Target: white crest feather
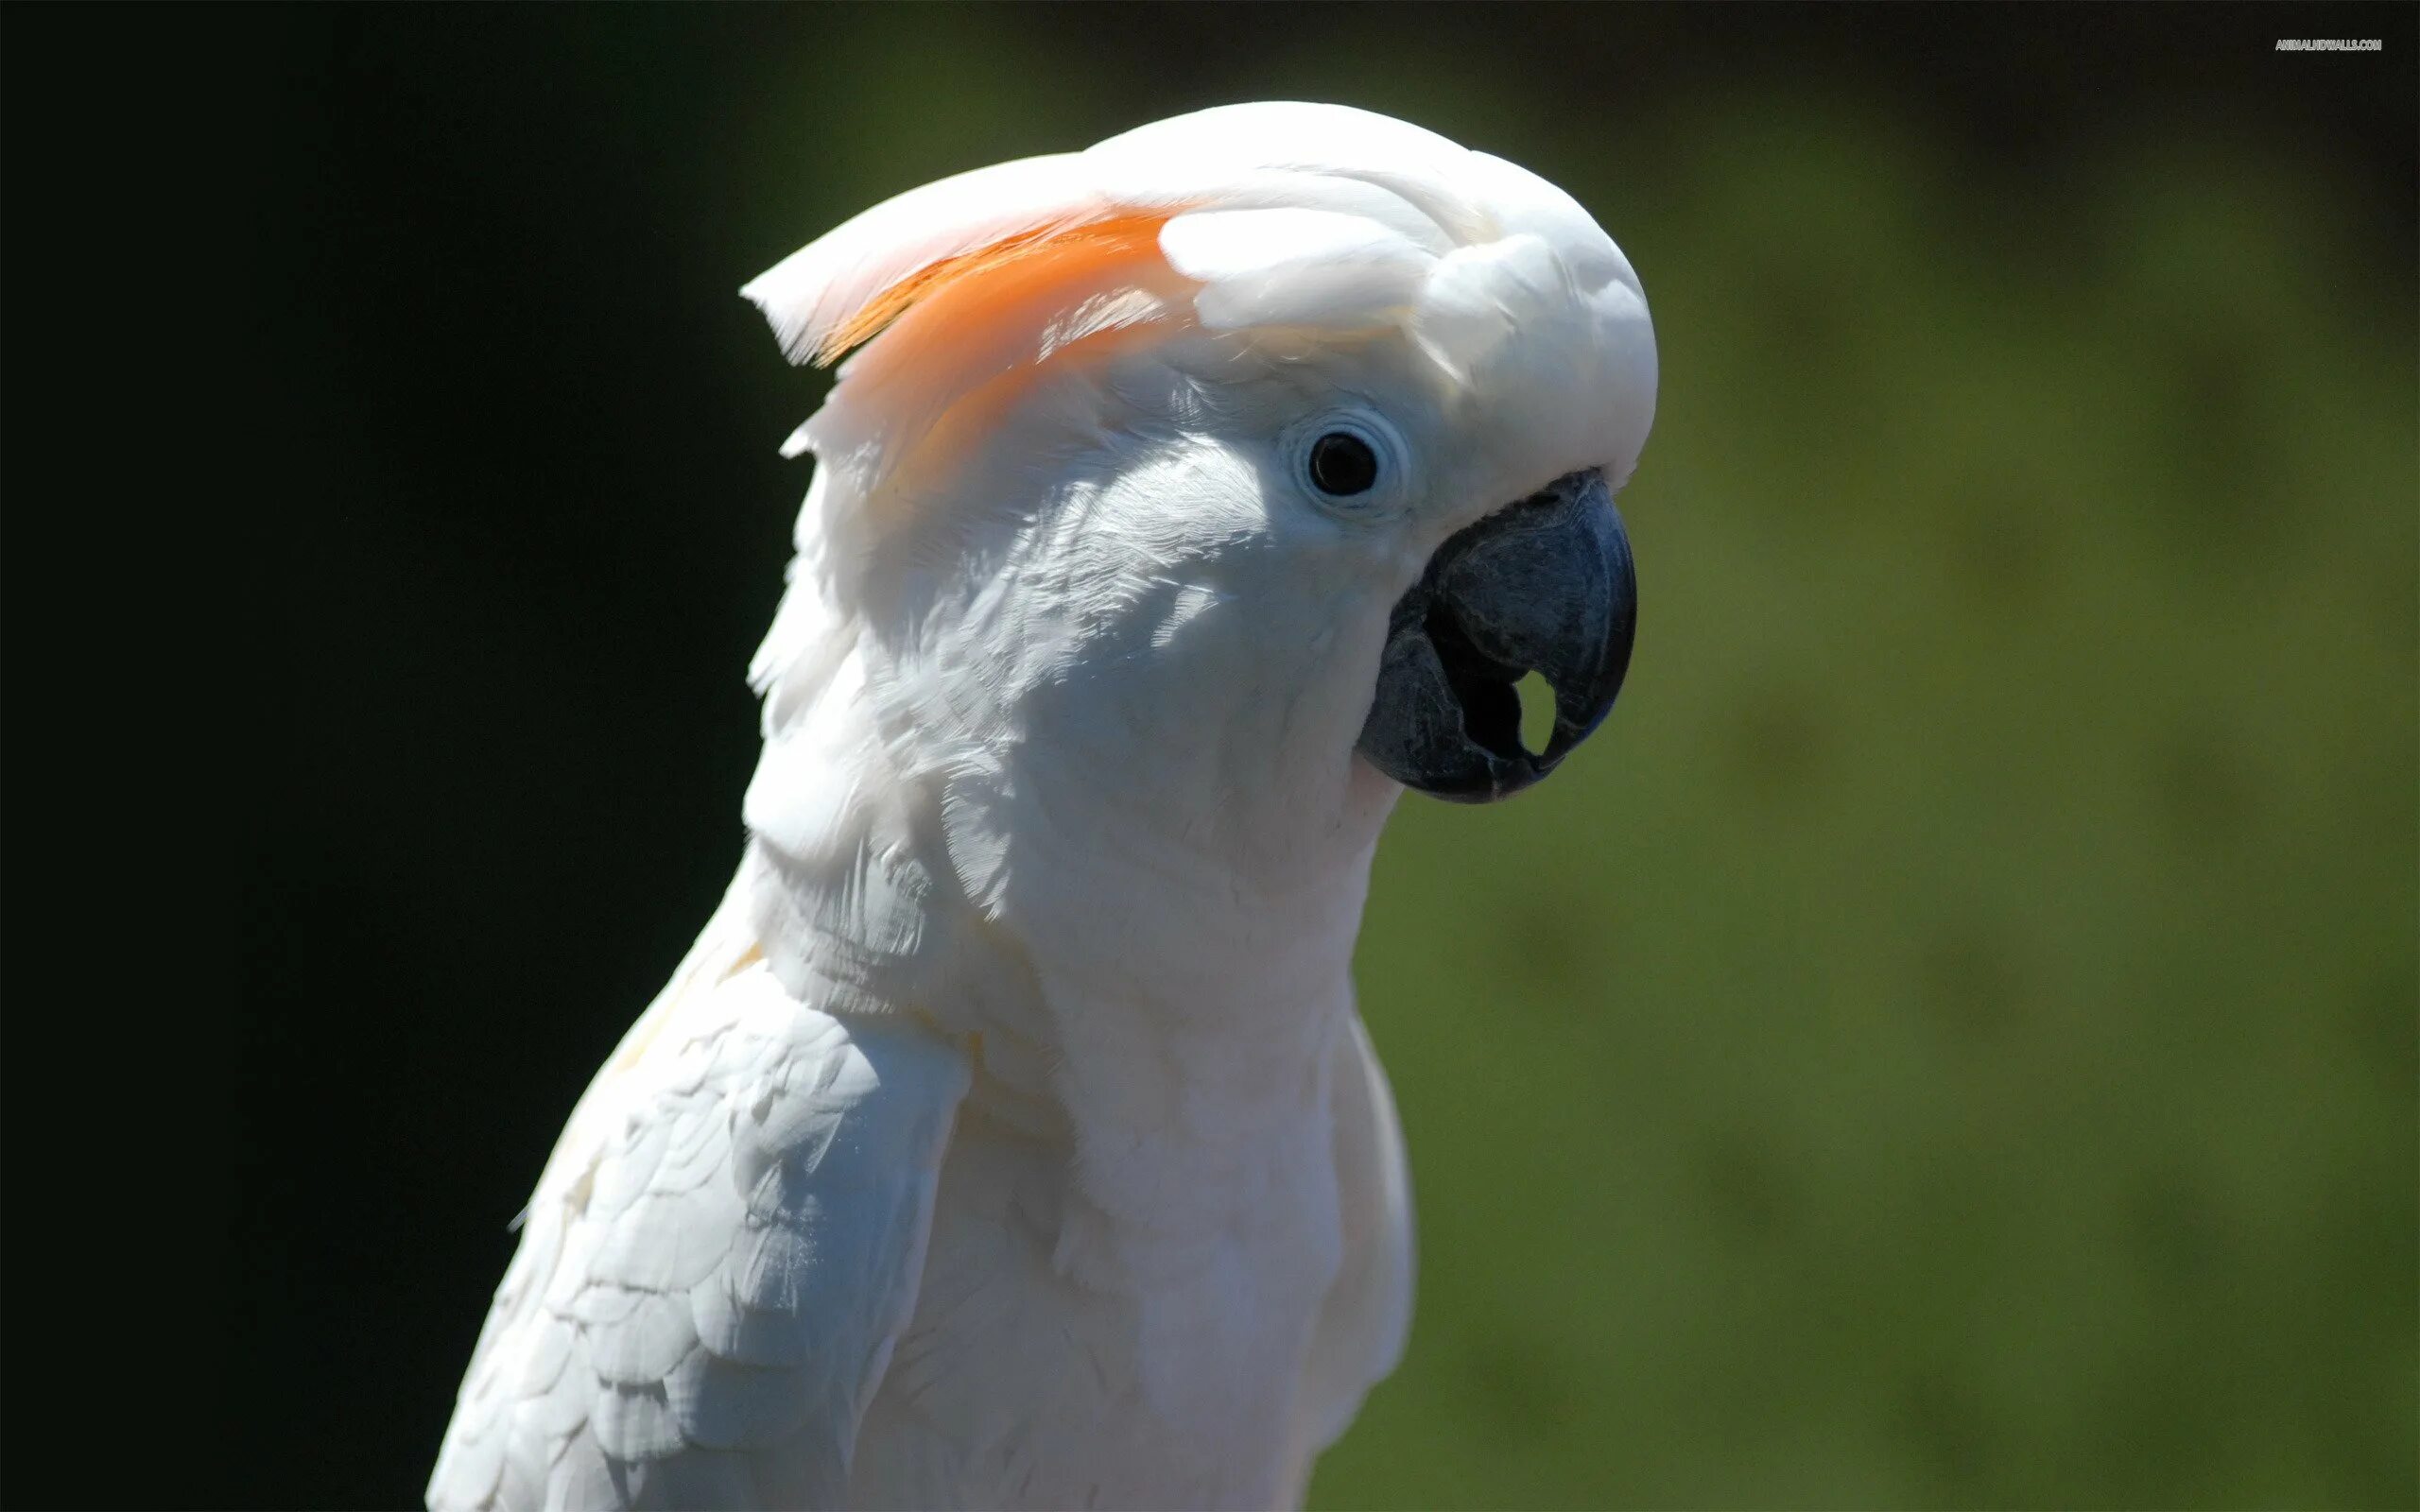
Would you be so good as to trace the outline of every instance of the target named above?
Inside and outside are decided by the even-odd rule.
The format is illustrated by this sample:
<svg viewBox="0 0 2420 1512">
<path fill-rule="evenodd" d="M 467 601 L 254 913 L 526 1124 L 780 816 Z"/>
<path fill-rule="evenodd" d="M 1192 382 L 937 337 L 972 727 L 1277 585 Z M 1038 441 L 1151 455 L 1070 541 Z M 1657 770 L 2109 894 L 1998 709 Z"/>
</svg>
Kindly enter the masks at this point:
<svg viewBox="0 0 2420 1512">
<path fill-rule="evenodd" d="M 787 354 L 796 362 L 809 362 L 833 334 L 883 292 L 932 265 L 1037 229 L 1100 218 L 1110 211 L 1087 187 L 1080 155 L 1061 154 L 1011 162 L 959 174 L 907 192 L 859 214 L 768 269 L 739 291 L 765 313 Z"/>
</svg>

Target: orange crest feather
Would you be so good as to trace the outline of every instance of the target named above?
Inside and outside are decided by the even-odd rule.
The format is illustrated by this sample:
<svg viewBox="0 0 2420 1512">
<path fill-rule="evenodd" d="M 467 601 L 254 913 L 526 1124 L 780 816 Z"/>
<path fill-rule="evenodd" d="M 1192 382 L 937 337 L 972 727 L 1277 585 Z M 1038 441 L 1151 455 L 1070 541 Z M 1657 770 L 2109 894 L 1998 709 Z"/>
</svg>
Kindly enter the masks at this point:
<svg viewBox="0 0 2420 1512">
<path fill-rule="evenodd" d="M 936 315 L 945 308 L 958 318 L 980 319 L 983 307 L 1047 284 L 1073 284 L 1100 278 L 1119 264 L 1157 258 L 1159 231 L 1180 211 L 1115 217 L 1070 226 L 1034 228 L 975 250 L 941 259 L 890 284 L 832 330 L 814 349 L 813 360 L 822 366 L 874 337 L 913 307 L 929 306 Z"/>
</svg>

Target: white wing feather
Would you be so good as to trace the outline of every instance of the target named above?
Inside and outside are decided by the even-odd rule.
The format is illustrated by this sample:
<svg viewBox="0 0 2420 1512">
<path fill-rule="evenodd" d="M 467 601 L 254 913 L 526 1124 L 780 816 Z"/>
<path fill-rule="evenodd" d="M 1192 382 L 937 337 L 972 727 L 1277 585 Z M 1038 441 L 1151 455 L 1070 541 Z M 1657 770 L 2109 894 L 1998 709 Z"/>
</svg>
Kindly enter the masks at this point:
<svg viewBox="0 0 2420 1512">
<path fill-rule="evenodd" d="M 829 1016 L 789 997 L 761 961 L 732 971 L 735 953 L 705 950 L 730 933 L 714 929 L 583 1100 L 547 1172 L 477 1348 L 427 1493 L 431 1507 L 832 1505 L 843 1494 L 859 1421 L 914 1305 L 941 1156 L 969 1073 L 960 1054 L 906 1021 Z"/>
</svg>

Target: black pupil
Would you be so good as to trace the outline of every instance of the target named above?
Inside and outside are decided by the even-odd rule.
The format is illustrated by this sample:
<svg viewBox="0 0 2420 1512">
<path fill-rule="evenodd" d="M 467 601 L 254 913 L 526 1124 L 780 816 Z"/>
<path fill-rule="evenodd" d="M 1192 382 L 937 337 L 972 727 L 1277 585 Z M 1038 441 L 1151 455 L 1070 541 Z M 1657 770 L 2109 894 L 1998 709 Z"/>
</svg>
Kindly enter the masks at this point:
<svg viewBox="0 0 2420 1512">
<path fill-rule="evenodd" d="M 1377 480 L 1378 461 L 1371 446 L 1361 438 L 1344 432 L 1323 434 L 1315 443 L 1309 456 L 1310 480 L 1325 494 L 1345 496 L 1354 495 L 1368 491 Z"/>
</svg>

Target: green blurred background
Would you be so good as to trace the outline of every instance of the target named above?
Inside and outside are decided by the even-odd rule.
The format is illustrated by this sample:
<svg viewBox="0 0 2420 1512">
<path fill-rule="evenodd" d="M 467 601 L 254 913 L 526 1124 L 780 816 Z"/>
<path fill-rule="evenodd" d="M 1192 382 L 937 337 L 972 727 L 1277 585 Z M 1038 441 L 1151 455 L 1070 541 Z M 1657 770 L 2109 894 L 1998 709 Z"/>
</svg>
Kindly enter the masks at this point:
<svg viewBox="0 0 2420 1512">
<path fill-rule="evenodd" d="M 1534 167 L 1593 209 L 1643 274 L 1665 359 L 1659 425 L 1626 498 L 1645 595 L 1633 678 L 1608 730 L 1538 794 L 1483 812 L 1407 800 L 1381 851 L 1357 973 L 1412 1146 L 1423 1262 L 1411 1351 L 1316 1478 L 1318 1506 L 2411 1506 L 2417 1502 L 2420 533 L 2411 9 L 1572 8 L 833 9 L 15 13 L 9 16 L 12 469 L 43 467 L 164 322 L 125 289 L 164 227 L 205 266 L 171 346 L 209 355 L 190 470 L 245 490 L 211 525 L 248 620 L 205 726 L 232 749 L 235 919 L 183 968 L 218 1007 L 164 1041 L 223 1089 L 180 1128 L 221 1175 L 193 1222 L 192 1350 L 237 1374 L 156 1431 L 179 1447 L 112 1484 L 176 1502 L 390 1504 L 415 1496 L 516 1207 L 570 1099 L 720 892 L 753 736 L 738 671 L 770 610 L 802 473 L 769 453 L 815 398 L 729 291 L 846 214 L 931 178 L 1223 100 L 1298 95 L 1375 107 Z M 10 1422 L 67 1434 L 123 1380 L 26 1332 L 66 1326 L 16 1294 Z M 9 1182 L 25 1204 L 92 1200 L 26 1158 L 39 1091 L 18 1081 Z M 19 1454 L 4 1473 L 17 1501 L 92 1501 L 91 1484 Z M 2379 54 L 2276 54 L 2278 36 L 2382 36 Z M 44 1067 L 19 1011 L 12 1065 Z"/>
</svg>

